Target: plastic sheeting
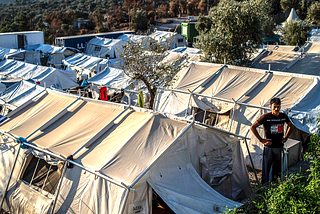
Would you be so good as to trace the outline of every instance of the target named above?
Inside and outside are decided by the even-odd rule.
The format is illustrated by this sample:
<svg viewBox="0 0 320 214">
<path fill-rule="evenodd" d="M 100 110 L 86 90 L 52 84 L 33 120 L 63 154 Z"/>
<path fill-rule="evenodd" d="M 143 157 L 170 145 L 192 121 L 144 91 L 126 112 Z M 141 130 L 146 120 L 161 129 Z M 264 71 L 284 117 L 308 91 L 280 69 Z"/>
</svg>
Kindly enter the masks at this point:
<svg viewBox="0 0 320 214">
<path fill-rule="evenodd" d="M 18 77 L 22 78 L 26 80 L 30 79 L 34 81 L 39 81 L 42 86 L 46 82 L 46 86 L 50 87 L 52 86 L 57 89 L 65 89 L 72 88 L 78 86 L 76 82 L 76 73 L 73 71 L 66 71 L 53 68 L 35 65 L 23 62 L 16 61 L 12 60 L 6 60 L 0 63 L 0 73 L 9 76 L 14 77 Z"/>
</svg>

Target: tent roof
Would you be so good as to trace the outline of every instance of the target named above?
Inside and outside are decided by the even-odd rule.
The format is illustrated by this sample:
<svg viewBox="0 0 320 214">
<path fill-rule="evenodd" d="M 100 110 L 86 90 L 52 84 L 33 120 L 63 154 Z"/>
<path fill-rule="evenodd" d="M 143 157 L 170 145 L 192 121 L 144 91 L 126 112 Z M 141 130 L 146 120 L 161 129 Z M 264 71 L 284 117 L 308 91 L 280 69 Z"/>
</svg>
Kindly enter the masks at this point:
<svg viewBox="0 0 320 214">
<path fill-rule="evenodd" d="M 131 79 L 120 69 L 110 67 L 106 67 L 103 71 L 94 76 L 88 80 L 89 83 L 93 83 L 97 85 L 107 85 L 111 87 L 120 88 L 126 88 Z"/>
<path fill-rule="evenodd" d="M 98 37 L 96 37 L 92 39 L 87 43 L 87 46 L 90 45 L 102 46 L 106 47 L 110 47 L 114 46 L 118 43 L 123 43 L 123 41 L 119 39 L 113 39 Z"/>
<path fill-rule="evenodd" d="M 12 85 L 3 92 L 0 97 L 2 101 L 5 101 L 6 103 L 11 105 L 11 107 L 10 107 L 12 110 L 21 105 L 29 100 L 34 96 L 38 94 L 42 91 L 44 91 L 44 88 L 37 85 L 24 80 L 22 80 Z"/>
<path fill-rule="evenodd" d="M 299 51 L 306 53 L 313 53 L 320 54 L 320 43 L 314 42 L 307 42 Z"/>
<path fill-rule="evenodd" d="M 291 22 L 296 20 L 297 21 L 302 21 L 297 15 L 295 10 L 296 9 L 292 8 L 288 17 L 286 20 L 286 22 Z"/>
<path fill-rule="evenodd" d="M 123 34 L 116 39 L 119 39 L 126 42 L 131 41 L 141 41 L 147 39 L 147 36 L 143 35 L 126 34 L 125 34 Z"/>
<path fill-rule="evenodd" d="M 40 51 L 44 53 L 49 53 L 53 54 L 58 53 L 63 53 L 68 50 L 70 50 L 74 51 L 79 52 L 78 50 L 74 48 L 64 47 L 58 47 L 47 44 L 39 44 L 36 48 L 32 48 L 31 50 Z"/>
<path fill-rule="evenodd" d="M 107 102 L 97 101 L 84 98 L 78 99 L 74 96 L 48 90 L 14 111 L 10 112 L 6 117 L 10 118 L 1 124 L 0 129 L 9 132 L 15 136 L 24 137 L 29 141 L 40 147 L 65 157 L 74 154 L 76 160 L 81 162 L 85 166 L 99 171 L 104 174 L 116 179 L 131 183 L 156 159 L 164 152 L 186 127 L 187 123 L 170 119 L 160 114 L 144 112 L 140 112 L 133 109 L 125 111 L 121 116 L 117 117 L 123 110 L 124 106 Z M 120 168 L 130 170 L 125 173 L 119 173 Z M 84 144 L 88 144 L 83 150 L 79 150 Z M 111 127 L 107 126 L 110 122 L 114 125 Z M 221 132 L 222 135 L 229 135 Z M 39 131 L 33 132 L 39 128 Z"/>
<path fill-rule="evenodd" d="M 97 64 L 107 64 L 111 62 L 110 60 L 97 57 L 95 57 L 80 53 L 74 55 L 69 57 L 62 61 L 64 64 L 73 67 L 75 67 L 81 70 L 87 69 L 92 70 L 90 69 L 95 69 Z"/>
<path fill-rule="evenodd" d="M 294 73 L 304 74 L 315 75 L 319 76 L 320 74 L 319 67 L 320 59 L 320 55 L 316 54 L 304 54 L 289 68 L 286 71 Z"/>
<path fill-rule="evenodd" d="M 1 60 L 5 59 L 5 55 L 19 51 L 15 49 L 11 49 L 5 48 L 0 47 L 0 60 Z"/>
<path fill-rule="evenodd" d="M 30 79 L 34 81 L 39 81 L 43 85 L 45 81 L 48 87 L 53 86 L 58 89 L 66 89 L 78 86 L 74 79 L 76 79 L 75 72 L 59 70 L 54 68 L 36 65 L 18 61 L 12 60 L 5 60 L 0 63 L 0 74 L 1 74 L 13 77 L 18 77 L 22 78 L 26 80 Z"/>
<path fill-rule="evenodd" d="M 283 70 L 292 63 L 299 57 L 300 53 L 294 52 L 288 52 L 272 50 L 273 51 L 265 51 L 265 52 L 260 58 L 255 61 L 253 65 L 255 68 L 269 70 L 269 65 L 271 66 L 271 70 L 277 71 L 281 71 Z"/>
</svg>

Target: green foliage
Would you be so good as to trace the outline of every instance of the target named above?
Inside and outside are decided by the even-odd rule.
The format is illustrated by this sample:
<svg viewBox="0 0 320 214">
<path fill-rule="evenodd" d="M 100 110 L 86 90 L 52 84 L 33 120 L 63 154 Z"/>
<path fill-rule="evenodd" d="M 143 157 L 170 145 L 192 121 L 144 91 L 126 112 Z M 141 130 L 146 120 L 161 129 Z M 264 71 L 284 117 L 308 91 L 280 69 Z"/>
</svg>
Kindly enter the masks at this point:
<svg viewBox="0 0 320 214">
<path fill-rule="evenodd" d="M 145 85 L 148 90 L 150 97 L 149 103 L 147 108 L 152 109 L 153 107 L 155 96 L 157 91 L 157 87 L 167 85 L 172 81 L 175 74 L 181 69 L 182 65 L 176 62 L 168 63 L 162 63 L 161 61 L 165 58 L 167 51 L 169 48 L 173 37 L 167 38 L 166 42 L 162 41 L 157 41 L 151 38 L 146 37 L 144 40 L 136 41 L 130 41 L 125 45 L 123 46 L 121 54 L 121 63 L 123 71 L 133 80 L 138 82 L 141 81 Z M 181 60 L 186 57 L 182 57 L 176 61 Z"/>
<path fill-rule="evenodd" d="M 200 14 L 197 21 L 195 26 L 197 30 L 200 34 L 205 34 L 209 32 L 211 28 L 212 24 L 212 22 L 210 18 L 201 14 Z"/>
<path fill-rule="evenodd" d="M 310 23 L 315 22 L 318 24 L 316 25 L 320 25 L 320 2 L 315 2 L 309 7 L 307 15 L 307 19 Z"/>
<path fill-rule="evenodd" d="M 309 24 L 305 22 L 297 21 L 292 22 L 286 23 L 285 27 L 283 28 L 282 33 L 284 41 L 287 45 L 296 45 L 300 46 L 304 44 L 307 40 L 308 37 L 310 37 L 310 33 L 309 33 L 312 28 L 313 27 Z"/>
<path fill-rule="evenodd" d="M 149 22 L 147 16 L 146 11 L 142 9 L 138 9 L 137 11 L 136 9 L 133 19 L 133 29 L 136 31 L 140 31 L 138 30 L 144 31 L 148 30 L 149 24 Z"/>
<path fill-rule="evenodd" d="M 269 17 L 269 11 L 271 11 L 270 4 L 265 0 L 250 0 L 239 2 L 232 0 L 223 0 L 215 7 L 211 8 L 210 13 L 210 17 L 212 24 L 211 29 L 206 33 L 200 34 L 200 39 L 195 46 L 203 50 L 204 56 L 204 60 L 209 62 L 224 63 L 224 59 L 226 59 L 226 63 L 238 65 L 248 65 L 250 56 L 254 52 L 256 48 L 262 44 L 262 40 L 266 27 L 272 25 L 271 20 Z"/>
<path fill-rule="evenodd" d="M 261 186 L 251 200 L 238 209 L 227 211 L 227 213 L 248 213 L 246 214 L 255 213 L 271 214 L 284 213 L 315 213 L 320 213 L 320 208 L 319 204 L 320 196 L 320 140 L 319 132 L 320 128 L 320 116 L 317 121 L 318 128 L 318 132 L 311 135 L 311 141 L 309 144 L 308 153 L 305 154 L 305 158 L 312 159 L 309 163 L 310 169 L 306 172 L 290 174 L 283 182 L 279 180 L 268 185 Z"/>
</svg>

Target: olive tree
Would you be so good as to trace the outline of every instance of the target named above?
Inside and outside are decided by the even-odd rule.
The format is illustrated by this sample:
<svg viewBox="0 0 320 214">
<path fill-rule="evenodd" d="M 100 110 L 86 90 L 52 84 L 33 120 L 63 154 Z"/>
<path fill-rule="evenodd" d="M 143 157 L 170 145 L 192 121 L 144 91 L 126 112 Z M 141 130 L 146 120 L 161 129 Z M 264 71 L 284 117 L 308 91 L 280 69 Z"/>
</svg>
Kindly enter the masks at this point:
<svg viewBox="0 0 320 214">
<path fill-rule="evenodd" d="M 307 40 L 308 37 L 310 37 L 310 33 L 309 33 L 312 28 L 312 26 L 306 22 L 298 21 L 295 20 L 295 21 L 287 23 L 286 24 L 282 30 L 282 34 L 284 42 L 288 45 L 296 45 L 300 46 L 304 44 Z"/>
<path fill-rule="evenodd" d="M 267 0 L 248 0 L 240 2 L 233 0 L 223 0 L 215 7 L 211 8 L 209 15 L 212 25 L 210 29 L 207 33 L 200 33 L 199 39 L 195 46 L 199 48 L 203 51 L 204 56 L 203 60 L 211 62 L 223 63 L 225 58 L 228 64 L 244 65 L 248 65 L 250 56 L 255 50 L 258 47 L 262 44 L 262 39 L 265 33 L 265 30 L 274 24 L 272 19 L 270 18 L 269 13 L 271 11 L 271 7 Z"/>
<path fill-rule="evenodd" d="M 134 41 L 132 40 L 122 47 L 121 60 L 121 66 L 125 74 L 133 80 L 138 81 L 142 81 L 146 87 L 148 91 L 150 96 L 148 107 L 146 108 L 153 109 L 154 100 L 156 95 L 157 89 L 160 86 L 165 86 L 169 84 L 174 79 L 174 75 L 180 70 L 183 65 L 181 65 L 180 61 L 185 59 L 187 57 L 181 57 L 174 62 L 170 63 L 165 63 L 161 61 L 166 57 L 171 42 L 173 38 L 168 38 L 164 40 L 158 41 L 146 36 L 144 40 Z"/>
</svg>

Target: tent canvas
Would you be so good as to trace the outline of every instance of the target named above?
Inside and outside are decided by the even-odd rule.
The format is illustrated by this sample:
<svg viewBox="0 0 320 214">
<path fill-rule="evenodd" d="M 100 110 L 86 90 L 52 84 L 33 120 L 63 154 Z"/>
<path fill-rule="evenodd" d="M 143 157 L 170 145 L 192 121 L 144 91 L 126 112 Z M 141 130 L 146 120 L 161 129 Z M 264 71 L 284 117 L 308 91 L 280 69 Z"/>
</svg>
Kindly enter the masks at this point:
<svg viewBox="0 0 320 214">
<path fill-rule="evenodd" d="M 97 57 L 90 56 L 85 54 L 78 53 L 63 60 L 62 63 L 69 68 L 73 70 L 76 70 L 78 74 L 85 74 L 89 75 L 89 77 L 93 76 L 95 71 L 98 73 L 102 71 L 105 67 L 110 66 L 115 67 L 114 65 L 118 63 L 118 61 L 116 60 L 110 60 Z"/>
<path fill-rule="evenodd" d="M 293 108 L 302 97 L 308 97 L 310 92 L 315 90 L 317 77 L 313 76 L 262 70 L 231 66 L 216 67 L 216 69 L 212 69 L 214 64 L 194 62 L 178 73 L 176 82 L 172 89 L 165 90 L 165 92 L 159 94 L 155 108 L 160 111 L 180 116 L 186 116 L 191 115 L 191 109 L 195 107 L 207 112 L 202 113 L 207 118 L 211 113 L 215 114 L 213 123 L 211 125 L 251 138 L 250 143 L 250 150 L 253 157 L 255 168 L 262 169 L 262 146 L 252 134 L 250 131 L 250 125 L 264 113 L 270 111 L 269 106 L 269 100 L 273 97 L 279 97 L 282 101 L 282 109 L 287 110 L 286 113 L 290 115 L 290 108 Z M 301 109 L 302 112 L 295 107 L 296 112 L 300 112 L 296 119 L 290 117 L 297 128 L 304 131 L 312 132 L 317 124 L 311 122 L 316 119 L 316 116 Z M 316 110 L 319 105 L 313 102 L 307 107 Z M 309 120 L 297 120 L 303 114 L 308 114 Z M 251 165 L 248 155 L 245 149 L 247 165 Z M 207 73 L 201 71 L 200 68 Z M 203 78 L 200 77 L 203 73 Z M 261 133 L 264 131 L 260 129 Z"/>
<path fill-rule="evenodd" d="M 13 149 L 1 152 L 2 157 L 6 156 L 10 161 L 0 162 L 8 168 L 13 165 L 15 155 L 19 154 L 19 161 L 14 168 L 14 171 L 3 208 L 7 210 L 17 210 L 16 214 L 29 212 L 36 213 L 46 212 L 54 207 L 54 213 L 130 213 L 134 209 L 142 208 L 140 213 L 149 213 L 152 208 L 151 204 L 152 187 L 176 213 L 220 213 L 226 207 L 233 208 L 242 204 L 225 197 L 222 193 L 233 199 L 252 194 L 249 179 L 245 166 L 239 138 L 227 132 L 191 123 L 171 119 L 161 114 L 142 109 L 107 102 L 97 101 L 49 90 L 7 115 L 8 119 L 0 124 L 3 142 Z M 62 176 L 55 194 L 51 195 L 42 190 L 41 186 L 28 185 L 19 175 L 23 161 L 28 154 L 45 160 L 60 167 Z M 7 137 L 26 137 L 28 149 L 22 149 L 18 152 L 19 146 L 15 146 L 15 142 L 9 143 Z M 28 191 L 33 196 L 32 203 L 26 206 L 21 201 L 26 200 Z M 9 178 L 11 169 L 0 174 L 0 179 Z M 66 168 L 67 163 L 74 163 L 74 168 Z M 192 186 L 194 191 L 186 191 L 185 186 Z M 171 192 L 175 197 L 168 197 L 167 191 Z M 0 190 L 3 194 L 6 189 L 2 185 Z M 67 158 L 71 153 L 73 160 Z M 206 176 L 203 181 L 200 175 Z M 177 182 L 171 184 L 172 179 Z M 211 184 L 216 190 L 212 189 Z"/>
<path fill-rule="evenodd" d="M 300 57 L 301 53 L 290 51 L 291 52 L 283 51 L 272 50 L 268 51 L 265 51 L 256 61 L 255 59 L 253 65 L 255 68 L 269 70 L 269 65 L 271 70 L 278 71 L 282 71 L 284 70 L 293 63 Z"/>
<path fill-rule="evenodd" d="M 186 47 L 187 45 L 185 38 L 185 37 L 180 34 L 175 33 L 171 32 L 163 31 L 156 31 L 148 36 L 151 36 L 149 37 L 159 42 L 161 42 L 165 43 L 170 42 L 169 50 L 170 49 L 174 49 L 178 47 Z"/>
<path fill-rule="evenodd" d="M 47 63 L 56 67 L 57 68 L 61 68 L 62 66 L 62 60 L 75 54 L 79 52 L 78 50 L 74 48 L 64 47 L 58 47 L 47 44 L 40 44 L 36 46 L 38 47 L 32 47 L 34 46 L 28 47 L 28 50 L 31 50 L 36 51 L 41 53 L 42 57 L 48 57 L 48 61 Z"/>
<path fill-rule="evenodd" d="M 85 52 L 89 55 L 96 56 L 94 57 L 109 58 L 113 59 L 115 58 L 119 58 L 122 51 L 122 46 L 126 43 L 122 40 L 118 39 L 113 39 L 98 37 L 96 37 L 92 39 L 87 43 Z"/>
<path fill-rule="evenodd" d="M 13 110 L 20 106 L 41 92 L 45 90 L 44 88 L 40 86 L 30 82 L 23 80 L 21 80 L 9 87 L 4 91 L 2 92 L 0 97 L 0 101 L 3 106 L 3 108 L 7 108 L 11 110 Z M 1 114 L 4 114 L 4 110 L 3 113 Z"/>
<path fill-rule="evenodd" d="M 65 89 L 72 88 L 78 86 L 76 82 L 76 73 L 72 71 L 61 70 L 50 67 L 41 66 L 13 60 L 7 60 L 0 62 L 0 74 L 12 77 L 19 77 L 26 80 L 32 80 L 36 82 L 40 82 L 41 85 L 44 85 L 46 82 L 46 86 L 50 87 L 52 86 L 58 89 Z"/>
</svg>

